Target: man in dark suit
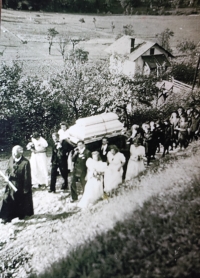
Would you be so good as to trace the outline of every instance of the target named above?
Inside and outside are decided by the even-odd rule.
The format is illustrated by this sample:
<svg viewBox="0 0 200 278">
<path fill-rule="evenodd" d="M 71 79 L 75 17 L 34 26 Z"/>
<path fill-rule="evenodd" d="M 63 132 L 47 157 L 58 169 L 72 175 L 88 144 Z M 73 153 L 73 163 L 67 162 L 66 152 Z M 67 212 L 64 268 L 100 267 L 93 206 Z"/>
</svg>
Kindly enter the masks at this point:
<svg viewBox="0 0 200 278">
<path fill-rule="evenodd" d="M 69 152 L 74 148 L 68 144 L 66 140 L 59 141 L 59 134 L 57 133 L 53 133 L 52 136 L 53 142 L 54 140 L 54 145 L 52 150 L 51 165 L 51 175 L 50 190 L 48 191 L 49 193 L 54 192 L 55 194 L 56 188 L 55 190 L 57 176 L 58 172 L 56 171 L 59 169 L 62 176 L 64 180 L 64 184 L 62 185 L 61 189 L 65 190 L 68 189 L 68 165 L 67 161 Z"/>
<path fill-rule="evenodd" d="M 107 162 L 107 154 L 110 150 L 108 143 L 108 141 L 107 137 L 103 137 L 102 140 L 102 145 L 99 151 L 100 155 L 101 158 L 103 162 Z"/>
<path fill-rule="evenodd" d="M 86 179 L 87 169 L 86 162 L 89 157 L 91 157 L 91 153 L 90 151 L 86 149 L 84 142 L 84 141 L 81 140 L 77 142 L 77 147 L 72 157 L 72 161 L 74 162 L 74 166 L 72 179 L 71 190 L 71 202 L 78 200 L 78 197 L 76 183 L 78 179 L 79 179 L 84 191 L 84 188 L 86 183 Z"/>
</svg>

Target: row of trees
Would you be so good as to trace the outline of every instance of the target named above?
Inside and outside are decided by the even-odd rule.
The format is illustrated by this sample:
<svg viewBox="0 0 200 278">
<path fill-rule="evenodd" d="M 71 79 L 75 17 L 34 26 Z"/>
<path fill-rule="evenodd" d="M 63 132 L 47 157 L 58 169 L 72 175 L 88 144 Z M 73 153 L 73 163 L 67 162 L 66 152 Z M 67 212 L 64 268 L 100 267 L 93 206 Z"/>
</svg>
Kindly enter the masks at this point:
<svg viewBox="0 0 200 278">
<path fill-rule="evenodd" d="M 133 80 L 127 77 L 120 75 L 111 76 L 108 65 L 102 64 L 88 64 L 77 60 L 67 60 L 63 69 L 60 73 L 54 74 L 48 80 L 44 81 L 37 77 L 28 77 L 23 74 L 22 67 L 19 63 L 15 62 L 11 65 L 2 65 L 0 69 L 0 105 L 1 133 L 5 135 L 7 141 L 13 144 L 19 143 L 27 141 L 33 131 L 40 130 L 47 139 L 51 132 L 58 129 L 60 121 L 65 120 L 70 125 L 74 124 L 75 120 L 80 117 L 89 116 L 107 111 L 113 111 L 117 112 L 123 122 L 128 126 L 134 121 L 134 114 L 136 115 L 152 108 L 156 110 L 156 104 L 158 96 L 158 90 L 156 86 L 156 78 L 153 77 L 148 79 L 138 76 Z"/>
<path fill-rule="evenodd" d="M 59 73 L 51 75 L 49 79 L 44 81 L 36 76 L 29 77 L 23 74 L 22 65 L 16 62 L 11 65 L 3 64 L 0 69 L 0 123 L 1 127 L 0 131 L 1 145 L 6 144 L 17 144 L 26 143 L 34 131 L 41 131 L 46 138 L 50 138 L 50 133 L 59 129 L 59 123 L 63 120 L 67 121 L 69 126 L 75 123 L 76 119 L 108 111 L 112 111 L 117 113 L 120 119 L 129 128 L 133 123 L 141 124 L 148 120 L 164 119 L 170 113 L 180 105 L 180 99 L 176 101 L 173 100 L 170 106 L 164 106 L 161 111 L 158 102 L 159 92 L 156 86 L 157 78 L 153 76 L 149 77 L 137 76 L 133 79 L 119 74 L 111 75 L 106 64 L 92 64 L 84 63 L 76 59 L 77 60 L 66 60 L 65 65 Z"/>
<path fill-rule="evenodd" d="M 200 0 L 176 0 L 172 1 L 168 0 L 119 0 L 121 1 L 113 0 L 20 0 L 22 1 L 14 0 L 3 0 L 3 7 L 8 8 L 18 9 L 41 10 L 52 11 L 56 12 L 60 11 L 73 12 L 94 12 L 101 11 L 99 12 L 113 11 L 113 9 L 120 12 L 121 11 L 126 10 L 127 7 L 137 8 L 143 6 L 151 8 L 154 7 L 167 7 L 165 8 L 174 7 L 195 7 L 200 5 Z"/>
</svg>

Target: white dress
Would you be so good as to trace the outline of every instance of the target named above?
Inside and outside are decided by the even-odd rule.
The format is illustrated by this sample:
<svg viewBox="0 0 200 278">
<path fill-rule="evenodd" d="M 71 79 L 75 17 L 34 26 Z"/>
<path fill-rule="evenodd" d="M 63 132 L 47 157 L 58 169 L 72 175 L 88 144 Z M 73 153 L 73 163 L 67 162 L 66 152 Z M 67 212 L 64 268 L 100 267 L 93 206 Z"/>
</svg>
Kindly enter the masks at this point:
<svg viewBox="0 0 200 278">
<path fill-rule="evenodd" d="M 119 172 L 118 170 L 122 163 L 125 163 L 125 157 L 122 153 L 118 152 L 114 155 L 109 151 L 107 155 L 108 162 L 109 164 L 105 172 L 104 179 L 104 190 L 105 192 L 109 192 L 113 189 L 117 188 L 120 183 L 122 183 L 123 166 Z"/>
<path fill-rule="evenodd" d="M 88 158 L 86 162 L 86 165 L 88 169 L 87 176 L 87 182 L 85 186 L 84 193 L 80 201 L 77 206 L 81 208 L 85 208 L 93 204 L 99 199 L 103 196 L 103 175 L 102 175 L 105 171 L 107 167 L 107 163 L 105 162 L 93 160 L 92 158 Z M 102 173 L 101 175 L 99 174 Z"/>
<path fill-rule="evenodd" d="M 46 149 L 48 145 L 47 141 L 43 138 L 41 137 L 37 140 L 34 138 L 32 138 L 32 142 L 34 145 L 35 151 L 37 151 L 35 154 L 34 151 L 32 151 L 30 160 L 31 172 L 32 181 L 32 185 L 41 185 L 46 184 L 44 185 L 48 186 L 48 173 L 47 162 Z"/>
<path fill-rule="evenodd" d="M 143 158 L 145 155 L 145 150 L 144 146 L 139 146 L 131 145 L 130 150 L 130 158 L 128 162 L 126 174 L 126 178 L 125 179 L 126 181 L 130 180 L 135 177 L 145 169 Z"/>
</svg>

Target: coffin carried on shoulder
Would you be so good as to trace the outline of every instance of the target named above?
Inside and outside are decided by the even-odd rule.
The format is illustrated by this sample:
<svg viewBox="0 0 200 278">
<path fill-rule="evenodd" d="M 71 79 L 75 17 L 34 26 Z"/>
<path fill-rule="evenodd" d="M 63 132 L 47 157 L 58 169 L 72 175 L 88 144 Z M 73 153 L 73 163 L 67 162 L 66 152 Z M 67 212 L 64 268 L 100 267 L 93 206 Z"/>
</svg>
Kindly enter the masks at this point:
<svg viewBox="0 0 200 278">
<path fill-rule="evenodd" d="M 74 143 L 76 144 L 79 140 L 83 140 L 86 144 L 97 141 L 102 139 L 103 135 L 109 138 L 114 137 L 121 134 L 122 128 L 123 130 L 123 125 L 118 119 L 118 118 L 117 114 L 110 112 L 109 113 L 105 113 L 97 115 L 84 118 L 81 118 L 77 120 L 75 125 L 71 126 L 68 130 L 69 136 L 69 140 Z"/>
</svg>

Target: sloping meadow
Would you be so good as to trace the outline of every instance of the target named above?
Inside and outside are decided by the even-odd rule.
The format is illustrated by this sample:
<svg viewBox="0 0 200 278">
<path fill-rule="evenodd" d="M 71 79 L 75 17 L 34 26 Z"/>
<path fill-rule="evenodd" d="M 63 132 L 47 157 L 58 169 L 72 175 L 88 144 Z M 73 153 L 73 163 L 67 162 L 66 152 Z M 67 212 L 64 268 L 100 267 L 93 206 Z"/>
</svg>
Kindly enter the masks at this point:
<svg viewBox="0 0 200 278">
<path fill-rule="evenodd" d="M 147 184 L 146 191 L 143 186 L 143 196 L 138 204 L 139 193 L 141 195 L 140 189 L 136 189 L 134 194 L 131 192 L 123 193 L 123 200 L 118 196 L 110 200 L 106 210 L 112 209 L 111 215 L 116 208 L 116 213 L 123 215 L 127 209 L 127 216 L 121 218 L 122 220 L 114 224 L 113 227 L 103 233 L 97 233 L 96 237 L 77 247 L 65 258 L 54 264 L 45 272 L 37 276 L 33 274 L 29 277 L 52 278 L 102 277 L 161 278 L 182 278 L 186 277 L 195 278 L 199 277 L 200 273 L 200 194 L 199 158 L 199 151 L 192 147 L 191 152 L 197 152 L 195 156 L 190 159 L 187 157 L 179 157 L 173 165 L 170 161 L 163 162 L 163 169 L 155 170 L 156 174 L 151 177 L 141 177 L 141 184 Z M 136 209 L 129 213 L 127 207 L 131 205 L 137 203 Z M 111 219 L 104 217 L 105 226 L 112 226 L 111 224 L 105 224 Z M 104 212 L 100 211 L 99 219 L 105 216 Z M 152 197 L 148 198 L 147 197 L 151 190 Z M 156 190 L 160 185 L 160 191 Z M 116 205 L 114 199 L 118 201 Z"/>
</svg>

